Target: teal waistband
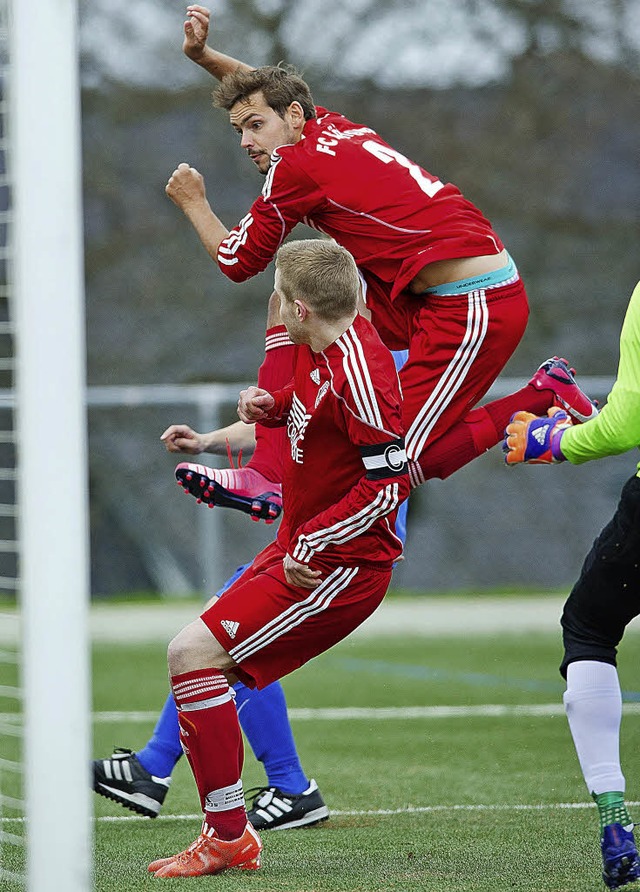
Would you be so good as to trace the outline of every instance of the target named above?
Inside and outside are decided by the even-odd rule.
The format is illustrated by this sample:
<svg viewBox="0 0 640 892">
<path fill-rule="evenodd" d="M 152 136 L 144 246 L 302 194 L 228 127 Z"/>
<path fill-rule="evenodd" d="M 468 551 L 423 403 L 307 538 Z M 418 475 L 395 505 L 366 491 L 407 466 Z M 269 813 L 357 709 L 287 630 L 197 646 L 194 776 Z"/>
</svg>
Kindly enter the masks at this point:
<svg viewBox="0 0 640 892">
<path fill-rule="evenodd" d="M 476 276 L 428 288 L 422 293 L 432 295 L 452 295 L 470 292 L 474 290 L 495 287 L 517 276 L 517 269 L 512 258 L 508 254 L 508 263 L 502 268 Z"/>
</svg>

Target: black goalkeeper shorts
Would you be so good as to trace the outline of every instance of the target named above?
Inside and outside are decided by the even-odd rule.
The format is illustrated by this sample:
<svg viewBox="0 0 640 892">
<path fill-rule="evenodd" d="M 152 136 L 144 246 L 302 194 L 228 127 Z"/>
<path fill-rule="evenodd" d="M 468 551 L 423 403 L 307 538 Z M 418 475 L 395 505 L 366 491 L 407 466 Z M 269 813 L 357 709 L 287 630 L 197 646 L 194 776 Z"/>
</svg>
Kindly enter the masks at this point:
<svg viewBox="0 0 640 892">
<path fill-rule="evenodd" d="M 559 672 L 565 677 L 568 664 L 578 660 L 592 660 L 616 665 L 617 647 L 629 622 L 640 613 L 640 477 L 634 476 L 624 484 L 616 513 L 597 538 L 583 565 L 580 575 L 565 604 L 561 621 L 563 632 L 564 656 Z"/>
</svg>

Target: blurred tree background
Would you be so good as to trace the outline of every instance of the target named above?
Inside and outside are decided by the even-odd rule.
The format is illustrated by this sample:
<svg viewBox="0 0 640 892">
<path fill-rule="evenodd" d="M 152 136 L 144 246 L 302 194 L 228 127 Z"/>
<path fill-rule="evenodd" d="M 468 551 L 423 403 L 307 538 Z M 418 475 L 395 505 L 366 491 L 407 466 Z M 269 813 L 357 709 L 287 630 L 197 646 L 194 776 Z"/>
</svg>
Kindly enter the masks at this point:
<svg viewBox="0 0 640 892">
<path fill-rule="evenodd" d="M 376 129 L 392 145 L 445 181 L 453 181 L 494 222 L 526 281 L 532 309 L 528 332 L 504 373 L 526 379 L 550 353 L 566 355 L 582 374 L 614 376 L 619 332 L 628 297 L 639 276 L 640 4 L 637 0 L 589 0 L 371 0 L 230 0 L 215 5 L 210 43 L 251 64 L 292 62 L 304 73 L 317 102 Z M 261 189 L 262 180 L 240 149 L 224 112 L 210 107 L 211 78 L 181 55 L 183 8 L 171 0 L 145 0 L 134 7 L 115 0 L 94 0 L 81 6 L 84 174 L 89 385 L 106 385 L 253 381 L 262 354 L 266 301 L 272 286 L 272 269 L 241 286 L 230 284 L 207 256 L 187 221 L 164 195 L 165 183 L 178 162 L 188 161 L 204 174 L 211 204 L 229 228 L 235 224 Z M 634 469 L 635 455 L 576 468 L 505 470 L 497 448 L 446 482 L 434 482 L 412 496 L 408 558 L 396 571 L 396 585 L 414 589 L 482 588 L 493 585 L 565 586 L 573 579 L 593 536 L 611 514 L 621 483 Z M 151 569 L 159 551 L 172 552 L 189 585 L 201 584 L 193 528 L 194 502 L 169 487 L 175 461 L 164 453 L 157 436 L 172 421 L 196 422 L 192 407 L 90 412 L 94 591 L 103 594 L 123 588 L 167 586 Z M 224 518 L 222 578 L 269 537 L 241 518 Z M 314 235 L 300 227 L 294 236 Z"/>
</svg>

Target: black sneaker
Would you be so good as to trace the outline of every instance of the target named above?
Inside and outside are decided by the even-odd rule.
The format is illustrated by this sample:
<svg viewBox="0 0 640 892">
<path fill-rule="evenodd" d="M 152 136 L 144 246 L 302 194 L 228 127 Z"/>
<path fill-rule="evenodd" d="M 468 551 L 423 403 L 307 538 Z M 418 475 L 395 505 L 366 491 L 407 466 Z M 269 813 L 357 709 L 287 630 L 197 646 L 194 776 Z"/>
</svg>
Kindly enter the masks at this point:
<svg viewBox="0 0 640 892">
<path fill-rule="evenodd" d="M 106 798 L 110 799 L 139 814 L 153 818 L 159 814 L 171 781 L 170 777 L 161 778 L 153 776 L 144 768 L 131 750 L 117 747 L 110 758 L 93 761 L 93 790 Z"/>
<path fill-rule="evenodd" d="M 319 791 L 315 780 L 311 780 L 309 788 L 301 794 L 287 794 L 275 787 L 258 788 L 248 813 L 248 819 L 257 831 L 272 829 L 287 829 L 313 825 L 329 819 L 329 812 Z M 248 790 L 247 795 L 251 794 L 254 790 Z"/>
</svg>

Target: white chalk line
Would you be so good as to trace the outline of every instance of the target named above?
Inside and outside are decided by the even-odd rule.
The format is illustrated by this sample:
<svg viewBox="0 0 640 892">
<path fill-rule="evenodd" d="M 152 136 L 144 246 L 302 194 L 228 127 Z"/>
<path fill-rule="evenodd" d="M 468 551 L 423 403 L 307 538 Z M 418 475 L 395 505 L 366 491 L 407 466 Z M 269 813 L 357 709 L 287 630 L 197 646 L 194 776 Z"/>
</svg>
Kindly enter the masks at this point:
<svg viewBox="0 0 640 892">
<path fill-rule="evenodd" d="M 411 719 L 438 719 L 476 717 L 527 717 L 564 715 L 564 707 L 561 701 L 557 703 L 513 705 L 496 704 L 423 706 L 391 707 L 352 707 L 290 708 L 288 712 L 290 719 L 296 721 L 386 720 Z M 98 723 L 137 722 L 156 721 L 158 712 L 94 712 L 93 720 Z M 640 702 L 631 702 L 623 704 L 623 711 L 628 714 L 640 714 Z"/>
<path fill-rule="evenodd" d="M 438 719 L 480 717 L 527 717 L 564 715 L 564 708 L 562 702 L 542 704 L 490 704 L 392 707 L 354 707 L 290 708 L 288 712 L 290 719 L 295 721 L 391 720 L 410 719 Z M 99 724 L 156 722 L 158 715 L 158 711 L 101 711 L 93 713 L 92 720 Z M 640 702 L 628 702 L 623 704 L 623 711 L 627 714 L 640 714 Z M 20 721 L 20 713 L 0 713 L 0 722 L 15 723 Z"/>
<path fill-rule="evenodd" d="M 428 806 L 410 806 L 393 809 L 369 809 L 365 810 L 347 809 L 330 809 L 330 817 L 339 817 L 396 816 L 435 813 L 460 812 L 537 812 L 561 810 L 580 810 L 597 808 L 593 802 L 559 802 L 561 803 L 511 804 L 448 804 Z M 97 823 L 148 822 L 148 817 L 137 815 L 123 815 L 121 816 L 102 816 L 94 818 Z M 189 821 L 198 822 L 202 820 L 202 814 L 164 814 L 157 815 L 154 821 Z M 0 823 L 23 823 L 25 818 L 14 818 L 0 817 Z M 640 801 L 627 801 L 627 807 L 640 807 Z"/>
</svg>

